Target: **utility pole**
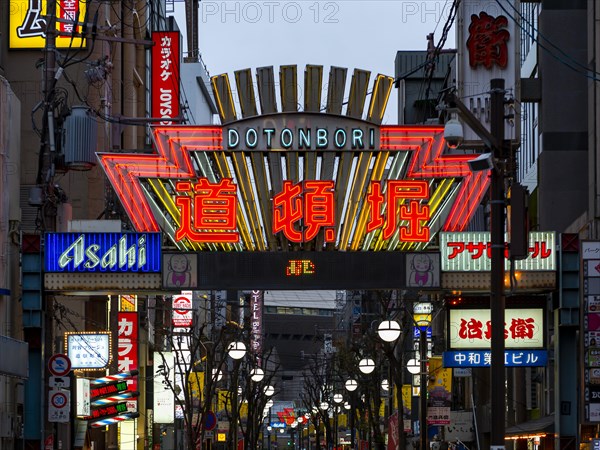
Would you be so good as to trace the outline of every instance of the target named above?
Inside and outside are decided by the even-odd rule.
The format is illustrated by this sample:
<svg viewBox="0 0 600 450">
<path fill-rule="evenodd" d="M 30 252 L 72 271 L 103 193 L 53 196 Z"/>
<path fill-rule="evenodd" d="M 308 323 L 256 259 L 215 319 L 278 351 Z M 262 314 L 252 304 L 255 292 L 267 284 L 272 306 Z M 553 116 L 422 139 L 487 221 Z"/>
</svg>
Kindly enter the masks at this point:
<svg viewBox="0 0 600 450">
<path fill-rule="evenodd" d="M 427 371 L 427 326 L 419 326 L 419 335 L 420 371 L 420 398 L 419 396 L 420 403 L 419 407 L 420 415 L 420 450 L 427 450 L 427 401 L 428 376 Z"/>
<path fill-rule="evenodd" d="M 495 163 L 491 171 L 490 199 L 491 207 L 491 220 L 490 224 L 491 244 L 491 291 L 490 302 L 491 324 L 491 433 L 490 440 L 491 450 L 501 450 L 505 448 L 505 424 L 506 392 L 504 387 L 505 383 L 505 351 L 504 330 L 505 296 L 504 292 L 505 260 L 505 194 L 504 177 L 505 173 L 506 153 L 504 143 L 504 79 L 491 79 L 491 97 L 490 101 L 491 113 L 490 131 L 495 140 L 496 145 L 491 149 Z"/>
</svg>

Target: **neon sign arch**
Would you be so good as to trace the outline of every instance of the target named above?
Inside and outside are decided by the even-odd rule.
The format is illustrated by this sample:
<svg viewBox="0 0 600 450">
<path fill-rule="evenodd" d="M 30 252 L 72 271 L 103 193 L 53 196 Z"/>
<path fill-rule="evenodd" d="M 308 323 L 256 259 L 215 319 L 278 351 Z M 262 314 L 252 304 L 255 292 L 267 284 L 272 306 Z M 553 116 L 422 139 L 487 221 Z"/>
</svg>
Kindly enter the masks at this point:
<svg viewBox="0 0 600 450">
<path fill-rule="evenodd" d="M 163 231 L 179 249 L 190 251 L 276 251 L 280 250 L 409 251 L 424 249 L 439 231 L 464 231 L 489 185 L 488 172 L 471 172 L 467 163 L 474 155 L 450 154 L 443 138 L 443 126 L 388 126 L 381 123 L 393 84 L 392 77 L 376 75 L 367 107 L 369 72 L 356 69 L 352 77 L 347 104 L 344 109 L 345 69 L 331 67 L 326 101 L 321 101 L 322 66 L 306 66 L 304 108 L 299 112 L 295 66 L 282 66 L 279 83 L 280 91 L 278 108 L 272 67 L 257 69 L 258 102 L 250 69 L 235 72 L 237 92 L 241 113 L 239 118 L 227 73 L 211 79 L 222 126 L 157 126 L 152 131 L 156 154 L 98 154 L 100 162 L 137 231 Z"/>
</svg>

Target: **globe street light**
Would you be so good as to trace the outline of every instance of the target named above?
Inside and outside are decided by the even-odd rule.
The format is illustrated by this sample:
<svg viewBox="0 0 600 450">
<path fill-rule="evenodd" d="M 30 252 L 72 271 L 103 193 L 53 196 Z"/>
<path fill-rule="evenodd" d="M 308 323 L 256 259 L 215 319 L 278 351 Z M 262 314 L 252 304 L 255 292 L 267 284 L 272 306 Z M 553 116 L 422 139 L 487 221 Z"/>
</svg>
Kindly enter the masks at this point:
<svg viewBox="0 0 600 450">
<path fill-rule="evenodd" d="M 375 363 L 373 359 L 369 358 L 363 358 L 359 363 L 359 370 L 364 374 L 368 374 L 372 373 L 375 369 Z"/>
<path fill-rule="evenodd" d="M 338 404 L 342 402 L 343 400 L 343 396 L 342 394 L 336 393 L 333 397 L 333 401 Z"/>
<path fill-rule="evenodd" d="M 319 406 L 320 409 L 324 411 L 326 411 L 329 407 L 329 403 L 325 401 L 322 401 Z"/>
<path fill-rule="evenodd" d="M 414 375 L 418 374 L 420 371 L 420 362 L 418 359 L 412 358 L 407 361 L 406 367 L 409 372 L 410 373 Z"/>
<path fill-rule="evenodd" d="M 236 360 L 242 359 L 245 356 L 246 352 L 246 347 L 244 343 L 242 342 L 237 341 L 229 344 L 228 349 L 228 353 L 230 357 Z"/>
<path fill-rule="evenodd" d="M 397 321 L 391 320 L 382 321 L 378 327 L 377 332 L 379 336 L 383 341 L 388 342 L 392 342 L 396 340 L 400 336 L 401 332 L 400 326 Z"/>
<path fill-rule="evenodd" d="M 389 383 L 387 379 L 383 379 L 381 383 L 381 386 L 382 390 L 387 391 L 389 390 Z"/>
<path fill-rule="evenodd" d="M 250 375 L 252 381 L 257 382 L 261 382 L 264 377 L 264 371 L 260 368 L 255 368 L 251 370 Z"/>
<path fill-rule="evenodd" d="M 266 387 L 264 392 L 266 396 L 270 397 L 274 395 L 275 391 L 273 386 L 270 385 Z"/>
<path fill-rule="evenodd" d="M 353 392 L 354 391 L 358 388 L 358 384 L 356 380 L 352 379 L 348 379 L 345 383 L 345 387 L 349 392 Z"/>
</svg>

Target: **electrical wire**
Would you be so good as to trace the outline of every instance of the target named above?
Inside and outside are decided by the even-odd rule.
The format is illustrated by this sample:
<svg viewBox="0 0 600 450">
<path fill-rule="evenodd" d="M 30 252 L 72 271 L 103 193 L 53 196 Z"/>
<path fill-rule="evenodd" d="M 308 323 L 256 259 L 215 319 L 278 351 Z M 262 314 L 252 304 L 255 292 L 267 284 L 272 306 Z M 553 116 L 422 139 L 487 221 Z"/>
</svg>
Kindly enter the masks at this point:
<svg viewBox="0 0 600 450">
<path fill-rule="evenodd" d="M 568 59 L 572 60 L 573 62 L 566 61 L 555 53 L 545 45 L 530 31 L 522 26 L 519 22 L 506 8 L 499 0 L 495 0 L 495 1 L 508 17 L 524 32 L 545 51 L 551 56 L 559 62 L 577 73 L 585 77 L 594 81 L 600 81 L 600 73 L 592 70 L 586 67 L 569 56 Z M 521 16 L 531 27 L 532 29 L 536 31 L 539 37 L 539 31 L 524 18 Z M 566 53 L 553 43 L 550 44 L 562 53 L 562 54 L 567 55 Z M 547 41 L 550 42 L 547 38 L 543 38 Z"/>
</svg>

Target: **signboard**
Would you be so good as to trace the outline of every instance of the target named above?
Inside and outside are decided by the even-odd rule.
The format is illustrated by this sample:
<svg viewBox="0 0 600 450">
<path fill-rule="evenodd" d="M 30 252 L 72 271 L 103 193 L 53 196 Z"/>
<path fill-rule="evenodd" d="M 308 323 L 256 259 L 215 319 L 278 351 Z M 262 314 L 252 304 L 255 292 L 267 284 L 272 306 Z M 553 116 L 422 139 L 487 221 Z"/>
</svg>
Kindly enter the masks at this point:
<svg viewBox="0 0 600 450">
<path fill-rule="evenodd" d="M 505 79 L 505 89 L 516 98 L 520 98 L 520 61 L 518 57 L 520 46 L 520 30 L 518 22 L 512 18 L 519 15 L 519 3 L 515 0 L 483 0 L 475 2 L 460 2 L 457 6 L 456 30 L 457 36 L 457 91 L 459 97 L 466 99 L 467 106 L 483 126 L 490 130 L 489 98 L 490 80 L 496 78 Z M 504 139 L 520 142 L 520 112 L 515 110 L 516 117 L 513 124 L 506 122 Z M 482 144 L 476 133 L 466 126 L 464 132 L 465 142 Z"/>
<path fill-rule="evenodd" d="M 139 325 L 137 312 L 118 312 L 118 327 L 117 331 L 118 341 L 118 368 L 119 372 L 126 372 L 138 369 L 138 363 L 139 359 L 138 352 L 139 341 L 138 328 Z M 127 384 L 130 391 L 137 391 L 137 375 L 127 379 Z"/>
<path fill-rule="evenodd" d="M 491 318 L 489 309 L 450 309 L 449 314 L 448 339 L 448 349 L 481 349 L 490 348 L 491 338 Z M 505 348 L 512 349 L 517 348 L 521 349 L 544 348 L 544 343 L 543 327 L 544 309 L 528 309 L 507 308 L 504 313 L 505 331 Z"/>
<path fill-rule="evenodd" d="M 114 383 L 107 384 L 103 384 L 96 386 L 90 386 L 90 397 L 92 401 L 102 398 L 118 394 L 123 392 L 128 391 L 128 385 L 126 380 L 122 380 Z"/>
<path fill-rule="evenodd" d="M 440 287 L 440 254 L 436 252 L 423 252 L 421 253 L 408 253 L 406 256 L 406 288 L 436 288 Z"/>
<path fill-rule="evenodd" d="M 350 289 L 395 289 L 405 285 L 405 254 L 401 252 L 354 252 L 351 257 L 345 252 L 307 252 L 202 252 L 198 254 L 198 287 L 202 289 L 218 289 L 225 285 L 232 289 L 334 289 L 344 286 Z"/>
<path fill-rule="evenodd" d="M 469 350 L 465 351 L 447 351 L 443 353 L 443 366 L 447 368 L 466 367 L 490 367 L 491 363 L 491 351 L 479 350 Z M 510 367 L 543 367 L 547 365 L 548 358 L 546 350 L 505 350 L 505 366 Z"/>
<path fill-rule="evenodd" d="M 466 272 L 477 271 L 486 272 L 491 270 L 491 241 L 490 232 L 467 232 L 453 233 L 441 232 L 439 236 L 440 240 L 441 270 L 451 272 Z M 526 259 L 515 261 L 514 267 L 516 271 L 556 271 L 556 245 L 554 232 L 529 232 L 529 255 Z M 508 255 L 508 247 L 505 249 L 505 269 L 510 270 Z"/>
<path fill-rule="evenodd" d="M 228 116 L 226 126 L 203 126 L 179 128 L 155 127 L 153 135 L 158 154 L 99 154 L 101 163 L 137 231 L 158 231 L 164 222 L 177 225 L 163 230 L 177 247 L 190 251 L 243 250 L 262 252 L 270 250 L 293 250 L 301 247 L 341 251 L 374 252 L 410 251 L 429 243 L 440 224 L 430 227 L 432 221 L 444 218 L 443 229 L 461 230 L 466 227 L 489 182 L 489 177 L 474 176 L 467 163 L 473 155 L 446 155 L 442 126 L 386 127 L 348 117 L 316 113 L 296 113 L 247 118 L 238 124 Z M 217 175 L 213 168 L 222 166 L 222 157 L 245 169 L 228 173 L 229 179 Z M 222 113 L 228 106 L 221 103 L 232 98 L 217 86 L 225 77 L 213 77 L 213 89 Z M 165 187 L 154 200 L 151 208 L 145 193 L 148 178 Z M 288 150 L 286 168 L 282 168 L 281 155 Z M 310 265 L 300 263 L 294 270 L 310 270 Z M 373 156 L 378 158 L 377 167 L 370 171 Z M 390 171 L 382 169 L 389 163 L 398 168 Z M 197 160 L 202 160 L 202 170 L 197 170 Z M 293 177 L 282 172 L 297 171 Z M 455 201 L 444 201 L 451 195 Z M 456 190 L 448 188 L 459 183 Z"/>
<path fill-rule="evenodd" d="M 78 378 L 76 380 L 76 416 L 86 416 L 90 415 L 91 407 L 90 384 L 90 379 Z"/>
<path fill-rule="evenodd" d="M 170 424 L 174 422 L 174 416 L 175 400 L 173 391 L 164 382 L 166 377 L 173 382 L 175 378 L 174 356 L 172 352 L 154 352 L 153 356 L 154 366 L 154 372 L 153 391 L 154 389 L 153 401 L 154 419 L 155 423 Z M 164 370 L 160 366 L 164 366 Z"/>
<path fill-rule="evenodd" d="M 47 12 L 48 0 L 9 0 L 9 48 L 14 49 L 21 49 L 44 48 L 46 44 Z M 77 18 L 79 23 L 84 21 L 87 3 L 82 0 L 56 0 L 56 7 L 56 29 L 58 33 L 55 44 L 57 48 L 82 48 L 85 44 L 85 39 L 71 35 L 73 31 L 81 32 L 81 27 L 74 27 L 73 23 Z"/>
<path fill-rule="evenodd" d="M 46 272 L 130 272 L 161 273 L 161 251 L 162 239 L 160 233 L 46 233 L 44 257 Z"/>
<path fill-rule="evenodd" d="M 172 308 L 173 312 L 172 317 L 172 326 L 178 328 L 188 328 L 192 326 L 193 316 L 192 291 L 183 291 L 178 295 L 174 295 L 172 301 Z"/>
<path fill-rule="evenodd" d="M 262 357 L 263 343 L 263 332 L 262 328 L 263 324 L 263 316 L 264 295 L 263 291 L 256 290 L 252 290 L 251 294 L 250 303 L 251 314 L 250 323 L 251 328 L 250 335 L 250 350 L 252 353 L 260 358 Z"/>
<path fill-rule="evenodd" d="M 111 352 L 110 351 L 110 332 L 102 333 L 66 333 L 67 343 L 66 341 L 67 353 L 71 361 L 72 369 L 85 370 L 98 369 L 106 367 L 110 361 Z"/>
<path fill-rule="evenodd" d="M 435 407 L 429 406 L 427 409 L 427 421 L 428 425 L 445 425 L 450 424 L 450 406 L 444 407 L 446 406 Z"/>
<path fill-rule="evenodd" d="M 64 423 L 70 421 L 70 392 L 67 390 L 50 390 L 48 400 L 48 422 Z"/>
<path fill-rule="evenodd" d="M 50 357 L 48 364 L 48 368 L 51 375 L 58 377 L 63 377 L 69 374 L 71 370 L 71 364 L 70 360 L 67 355 L 61 354 L 55 354 Z"/>
<path fill-rule="evenodd" d="M 180 114 L 179 106 L 180 72 L 180 33 L 176 31 L 152 31 L 152 40 L 154 44 L 151 51 L 151 56 L 152 64 L 151 68 L 152 94 L 151 116 L 161 118 L 160 125 L 170 125 L 174 122 L 170 119 L 177 118 Z"/>
</svg>

